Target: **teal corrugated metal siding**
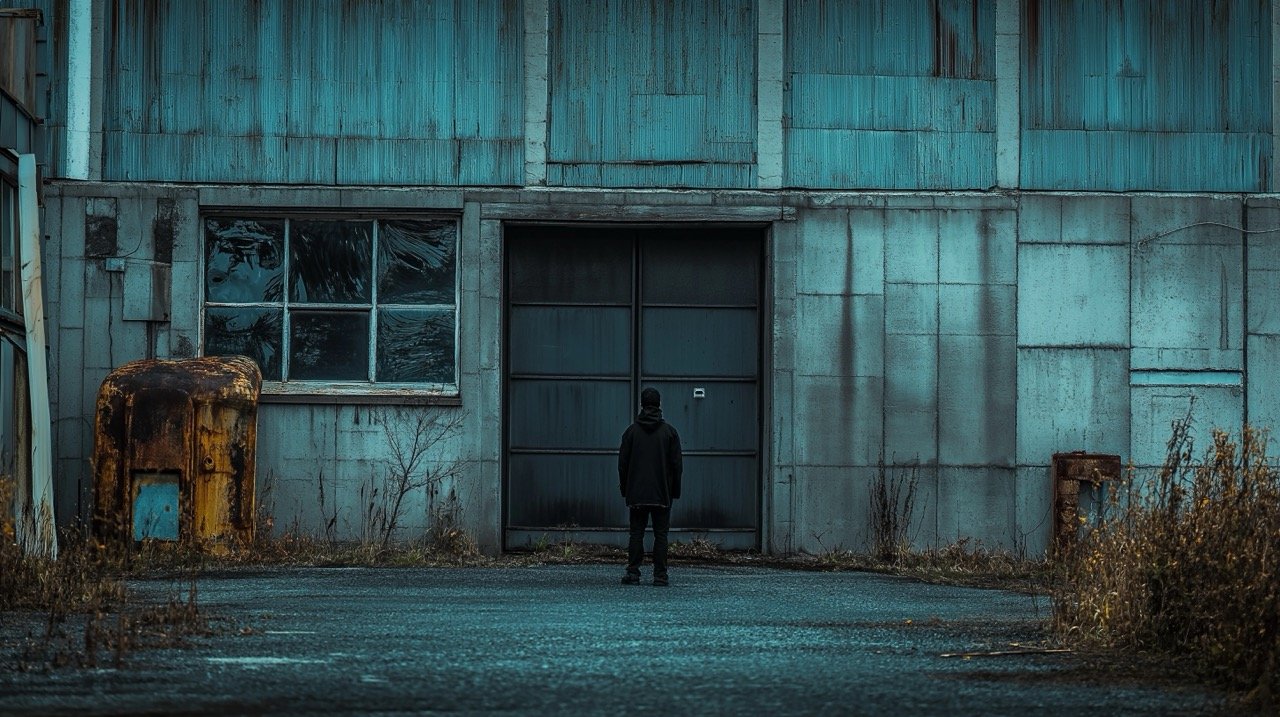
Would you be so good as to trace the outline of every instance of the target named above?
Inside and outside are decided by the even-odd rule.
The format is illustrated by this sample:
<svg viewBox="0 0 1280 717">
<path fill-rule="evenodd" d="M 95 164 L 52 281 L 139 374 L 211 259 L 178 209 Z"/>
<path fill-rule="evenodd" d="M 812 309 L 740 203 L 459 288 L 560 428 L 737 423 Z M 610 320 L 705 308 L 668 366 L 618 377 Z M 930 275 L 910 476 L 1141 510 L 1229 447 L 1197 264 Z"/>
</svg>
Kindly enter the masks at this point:
<svg viewBox="0 0 1280 717">
<path fill-rule="evenodd" d="M 328 0 L 113 0 L 108 3 L 104 137 L 104 174 L 107 179 L 355 184 L 520 184 L 523 179 L 522 27 L 518 0 L 387 0 L 375 3 Z"/>
<path fill-rule="evenodd" d="M 994 185 L 994 0 L 789 0 L 786 13 L 785 183 L 790 186 L 861 188 L 979 189 Z"/>
<path fill-rule="evenodd" d="M 659 2 L 553 0 L 551 7 L 548 185 L 744 187 L 754 186 L 756 126 L 756 25 L 753 2 L 746 0 L 674 0 Z"/>
<path fill-rule="evenodd" d="M 1182 0 L 1041 1 L 1025 0 L 1023 8 L 1022 187 L 1034 189 L 1237 191 L 1265 191 L 1271 167 L 1271 4 L 1265 0 L 1219 0 L 1199 3 Z"/>
</svg>

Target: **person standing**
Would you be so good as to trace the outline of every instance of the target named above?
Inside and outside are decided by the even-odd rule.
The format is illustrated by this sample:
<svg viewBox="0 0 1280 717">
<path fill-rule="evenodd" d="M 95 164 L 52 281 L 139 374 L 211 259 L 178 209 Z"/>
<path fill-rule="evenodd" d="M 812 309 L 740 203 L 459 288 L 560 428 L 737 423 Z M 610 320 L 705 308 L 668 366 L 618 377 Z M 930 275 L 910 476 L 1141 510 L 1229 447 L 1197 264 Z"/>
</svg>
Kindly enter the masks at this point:
<svg viewBox="0 0 1280 717">
<path fill-rule="evenodd" d="M 634 422 L 624 431 L 619 451 L 619 469 L 620 489 L 629 509 L 630 536 L 626 571 L 622 579 L 622 584 L 639 584 L 640 568 L 644 555 L 643 535 L 651 519 L 654 534 L 653 549 L 653 585 L 669 586 L 667 563 L 668 535 L 672 502 L 680 497 L 682 472 L 682 453 L 679 435 L 675 428 L 664 421 L 661 408 L 661 394 L 650 386 L 641 392 L 641 410 Z"/>
</svg>

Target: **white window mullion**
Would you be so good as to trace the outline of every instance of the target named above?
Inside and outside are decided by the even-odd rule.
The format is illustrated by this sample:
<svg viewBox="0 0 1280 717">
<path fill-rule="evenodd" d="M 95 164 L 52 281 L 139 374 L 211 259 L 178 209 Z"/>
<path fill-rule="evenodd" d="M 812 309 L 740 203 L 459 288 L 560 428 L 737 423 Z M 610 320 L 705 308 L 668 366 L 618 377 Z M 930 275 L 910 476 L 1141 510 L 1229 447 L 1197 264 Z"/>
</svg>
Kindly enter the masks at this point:
<svg viewBox="0 0 1280 717">
<path fill-rule="evenodd" d="M 290 314 L 289 299 L 291 278 L 290 273 L 291 229 L 291 220 L 286 217 L 283 253 L 282 308 L 283 314 L 282 318 L 281 369 L 281 382 L 288 381 L 289 377 L 290 357 Z"/>
<path fill-rule="evenodd" d="M 378 261 L 380 220 L 373 222 L 372 241 L 371 274 L 369 329 L 369 339 L 368 380 L 372 383 L 376 382 L 377 336 L 378 302 Z"/>
</svg>

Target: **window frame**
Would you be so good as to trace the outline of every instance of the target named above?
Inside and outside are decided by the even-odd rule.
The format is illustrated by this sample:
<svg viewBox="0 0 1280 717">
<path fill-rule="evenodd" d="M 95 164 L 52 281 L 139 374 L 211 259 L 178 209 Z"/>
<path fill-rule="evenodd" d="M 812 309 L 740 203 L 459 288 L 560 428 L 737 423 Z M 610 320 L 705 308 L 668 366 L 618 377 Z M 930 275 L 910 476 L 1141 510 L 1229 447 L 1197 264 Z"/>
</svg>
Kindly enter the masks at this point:
<svg viewBox="0 0 1280 717">
<path fill-rule="evenodd" d="M 20 213 L 20 197 L 16 158 L 11 159 L 9 152 L 0 152 L 0 193 L 6 194 L 9 199 L 9 227 L 0 227 L 0 242 L 8 242 L 12 255 L 10 296 L 6 297 L 0 296 L 0 323 L 3 323 L 8 331 L 15 331 L 21 336 L 25 336 L 25 329 L 21 269 L 21 244 L 19 227 Z M 0 222 L 4 221 L 3 211 L 0 211 Z M 5 305 L 6 301 L 12 301 L 12 307 Z M 9 236 L 4 236 L 7 228 Z"/>
<path fill-rule="evenodd" d="M 199 354 L 205 356 L 208 308 L 254 308 L 278 310 L 281 316 L 281 380 L 263 378 L 261 398 L 264 402 L 341 403 L 352 402 L 460 405 L 462 292 L 461 288 L 462 218 L 460 212 L 337 210 L 298 208 L 267 209 L 256 207 L 201 207 L 199 214 L 198 275 L 200 307 L 198 325 Z M 376 376 L 378 317 L 381 310 L 451 310 L 453 323 L 453 379 L 449 382 L 399 382 L 367 380 L 310 380 L 289 378 L 291 308 L 306 307 L 321 311 L 349 312 L 368 316 L 369 376 Z M 368 303 L 328 303 L 296 302 L 290 299 L 290 256 L 293 224 L 298 221 L 370 221 L 370 294 Z M 206 225 L 207 220 L 268 220 L 284 222 L 281 271 L 284 278 L 279 302 L 234 302 L 210 301 L 207 297 L 207 248 Z M 382 222 L 398 220 L 443 222 L 453 228 L 453 304 L 378 303 L 378 248 Z"/>
</svg>

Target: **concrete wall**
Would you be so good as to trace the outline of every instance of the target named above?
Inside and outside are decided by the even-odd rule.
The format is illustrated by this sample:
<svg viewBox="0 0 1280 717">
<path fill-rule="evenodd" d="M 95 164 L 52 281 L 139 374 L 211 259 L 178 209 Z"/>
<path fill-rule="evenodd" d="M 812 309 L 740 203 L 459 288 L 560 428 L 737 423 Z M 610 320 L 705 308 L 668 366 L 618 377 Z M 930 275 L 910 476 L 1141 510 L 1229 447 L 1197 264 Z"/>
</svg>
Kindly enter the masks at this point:
<svg viewBox="0 0 1280 717">
<path fill-rule="evenodd" d="M 1266 426 L 1274 422 L 1276 342 L 1266 308 L 1275 302 L 1273 233 L 1250 234 L 1248 272 L 1242 230 L 1280 231 L 1273 203 L 1254 199 L 1248 212 L 1241 196 L 1024 195 L 819 195 L 806 197 L 795 226 L 778 231 L 775 243 L 774 458 L 769 482 L 775 498 L 772 547 L 816 551 L 867 547 L 869 491 L 883 461 L 890 477 L 916 473 L 918 486 L 913 542 L 939 546 L 964 538 L 1039 555 L 1046 547 L 1051 527 L 1048 465 L 1053 453 L 1075 450 L 1114 453 L 1144 469 L 1160 464 L 1171 421 L 1192 409 L 1196 436 L 1203 443 L 1214 426 L 1238 430 L 1244 420 Z"/>
<path fill-rule="evenodd" d="M 259 423 L 259 482 L 278 528 L 323 533 L 337 506 L 336 535 L 356 538 L 362 527 L 362 490 L 388 468 L 388 444 L 415 415 L 459 416 L 462 429 L 442 446 L 436 458 L 465 466 L 455 483 L 465 522 L 491 550 L 500 545 L 502 472 L 502 225 L 506 221 L 765 222 L 771 225 L 764 464 L 762 470 L 764 548 L 777 551 L 867 547 L 869 490 L 883 464 L 891 477 L 914 474 L 919 482 L 911 535 L 917 546 L 943 545 L 962 539 L 1039 554 L 1050 536 L 1048 461 L 1053 453 L 1080 449 L 1117 454 L 1141 467 L 1159 464 L 1170 421 L 1194 406 L 1196 437 L 1204 441 L 1210 428 L 1276 424 L 1280 323 L 1272 310 L 1279 273 L 1280 200 L 1232 195 L 941 194 L 508 190 L 280 189 L 112 183 L 57 183 L 47 186 L 45 216 L 58 482 L 64 522 L 88 511 L 93 406 L 97 386 L 110 369 L 135 358 L 192 356 L 201 350 L 201 206 L 399 208 L 452 212 L 460 219 L 459 388 L 457 399 L 347 395 L 265 396 Z M 139 311 L 135 298 L 154 261 L 172 272 L 168 320 Z M 420 495 L 406 510 L 406 538 L 425 526 L 426 500 Z"/>
</svg>

